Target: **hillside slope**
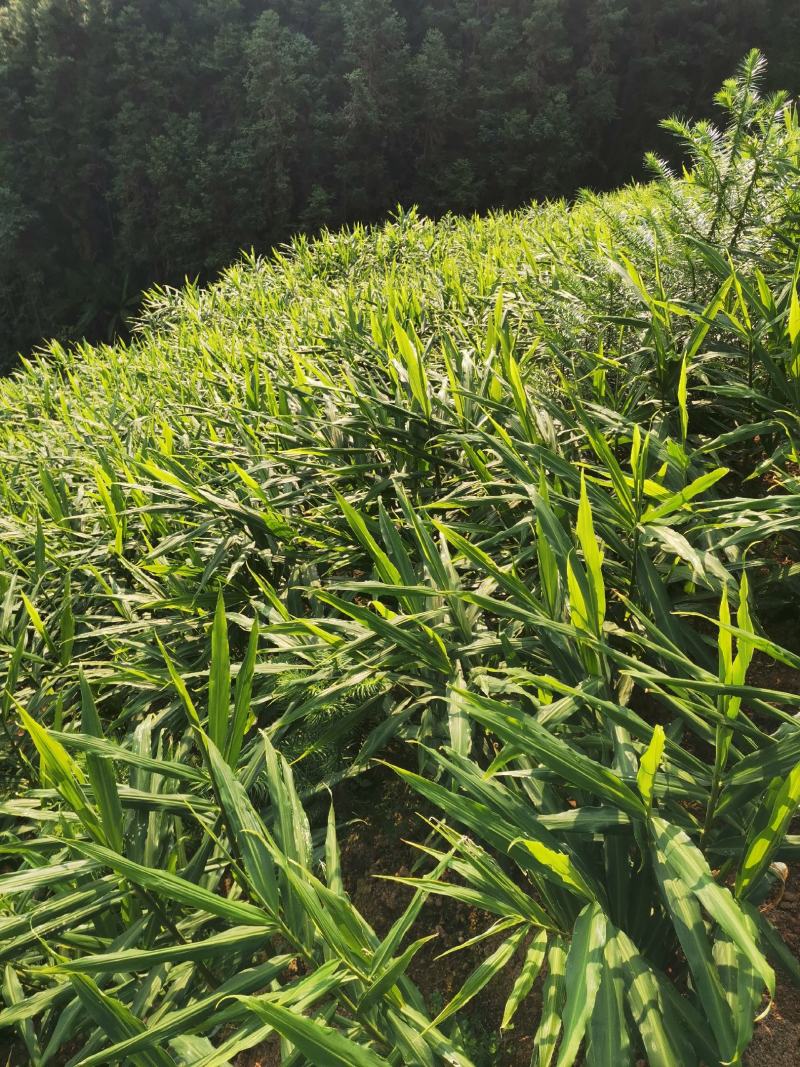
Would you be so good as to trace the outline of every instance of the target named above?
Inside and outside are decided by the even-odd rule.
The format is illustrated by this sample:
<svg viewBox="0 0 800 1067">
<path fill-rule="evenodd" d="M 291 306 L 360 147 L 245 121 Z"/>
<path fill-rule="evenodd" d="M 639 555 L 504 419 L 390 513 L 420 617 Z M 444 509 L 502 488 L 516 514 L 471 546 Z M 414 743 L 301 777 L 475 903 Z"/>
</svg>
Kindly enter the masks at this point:
<svg viewBox="0 0 800 1067">
<path fill-rule="evenodd" d="M 739 1062 L 779 971 L 800 972 L 758 906 L 800 847 L 789 825 L 800 797 L 800 726 L 795 715 L 800 648 L 790 626 L 800 587 L 800 300 L 800 136 L 796 113 L 782 97 L 760 98 L 755 54 L 719 95 L 727 126 L 672 126 L 687 143 L 692 171 L 606 196 L 434 224 L 410 212 L 384 226 L 299 241 L 278 258 L 237 264 L 211 289 L 154 293 L 131 345 L 51 351 L 0 384 L 0 678 L 9 793 L 3 804 L 0 955 L 7 965 L 0 1027 L 14 1028 L 17 1063 L 221 1063 L 279 1033 L 284 1064 L 465 1064 L 481 1062 L 464 1023 L 486 983 L 509 966 L 516 976 L 502 1022 L 531 1011 L 531 988 L 545 965 L 534 1061 L 589 1064 Z M 395 889 L 404 911 L 391 928 L 374 930 L 344 892 L 336 825 L 349 816 L 346 782 L 370 775 L 376 759 L 387 760 L 432 819 L 419 825 L 420 866 Z M 417 916 L 428 894 L 475 909 L 498 941 L 450 1004 L 429 1003 L 406 973 L 426 934 Z"/>
</svg>

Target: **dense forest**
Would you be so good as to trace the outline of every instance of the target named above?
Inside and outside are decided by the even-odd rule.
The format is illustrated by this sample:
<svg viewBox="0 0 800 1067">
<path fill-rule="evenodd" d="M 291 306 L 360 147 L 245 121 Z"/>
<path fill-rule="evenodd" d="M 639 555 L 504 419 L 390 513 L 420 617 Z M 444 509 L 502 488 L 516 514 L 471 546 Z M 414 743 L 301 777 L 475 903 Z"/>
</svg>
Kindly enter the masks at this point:
<svg viewBox="0 0 800 1067">
<path fill-rule="evenodd" d="M 751 44 L 771 55 L 771 82 L 795 89 L 800 52 L 800 10 L 782 0 L 450 0 L 42 0 L 0 0 L 0 364 L 48 335 L 109 337 L 135 308 L 145 286 L 213 276 L 243 249 L 267 250 L 296 232 L 382 218 L 396 205 L 415 203 L 431 215 L 515 206 L 536 197 L 568 196 L 581 186 L 605 189 L 640 173 L 643 148 L 653 146 L 656 121 L 677 108 L 696 116 L 707 112 L 713 89 Z"/>
</svg>

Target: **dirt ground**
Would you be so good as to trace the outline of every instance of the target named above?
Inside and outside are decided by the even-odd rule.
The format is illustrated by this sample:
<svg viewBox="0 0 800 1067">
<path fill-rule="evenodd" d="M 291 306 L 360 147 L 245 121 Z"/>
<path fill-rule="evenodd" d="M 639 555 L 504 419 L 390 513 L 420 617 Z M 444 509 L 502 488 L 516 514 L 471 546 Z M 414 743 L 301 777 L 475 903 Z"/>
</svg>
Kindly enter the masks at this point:
<svg viewBox="0 0 800 1067">
<path fill-rule="evenodd" d="M 350 828 L 341 835 L 342 870 L 348 895 L 380 936 L 384 936 L 410 900 L 413 890 L 375 876 L 409 876 L 419 853 L 407 842 L 424 840 L 427 828 L 418 813 L 431 814 L 419 797 L 408 790 L 389 772 L 379 771 L 369 790 L 355 786 L 348 798 L 352 804 L 353 819 Z M 437 955 L 483 932 L 491 923 L 493 918 L 470 907 L 431 895 L 421 911 L 416 924 L 417 936 L 435 932 L 437 936 L 417 954 L 408 973 L 434 1011 L 448 1003 L 480 961 L 496 948 L 500 940 L 494 938 L 436 963 Z M 464 1012 L 471 1054 L 479 1067 L 529 1067 L 539 1008 L 539 991 L 536 987 L 516 1017 L 516 1026 L 503 1039 L 497 1037 L 504 1007 L 518 969 L 513 962 L 499 979 L 489 984 Z M 281 1061 L 273 1042 L 239 1055 L 234 1067 L 279 1067 Z"/>
<path fill-rule="evenodd" d="M 409 899 L 411 889 L 374 877 L 379 874 L 409 876 L 418 853 L 406 842 L 423 840 L 426 828 L 417 812 L 428 814 L 421 799 L 381 772 L 369 790 L 352 790 L 353 823 L 341 837 L 342 865 L 346 888 L 353 902 L 381 936 L 386 933 Z M 449 1000 L 484 956 L 490 954 L 499 942 L 495 938 L 436 963 L 437 954 L 476 935 L 490 925 L 491 917 L 443 898 L 430 897 L 417 920 L 417 936 L 436 931 L 438 936 L 417 955 L 409 973 L 434 1011 Z M 498 1033 L 504 1005 L 517 971 L 513 962 L 499 979 L 489 984 L 465 1011 L 470 1054 L 478 1067 L 529 1067 L 540 1006 L 540 980 L 517 1015 L 515 1029 L 499 1037 Z M 757 1025 L 754 1040 L 745 1059 L 745 1067 L 800 1067 L 800 990 L 779 977 L 776 1001 L 769 1015 Z M 769 915 L 794 953 L 800 954 L 800 866 L 792 870 L 783 896 Z M 280 1067 L 276 1046 L 270 1043 L 236 1058 L 235 1067 Z M 643 1059 L 636 1067 L 648 1067 Z"/>
<path fill-rule="evenodd" d="M 775 1005 L 767 1018 L 757 1025 L 755 1036 L 745 1059 L 746 1067 L 798 1067 L 800 1063 L 800 990 L 779 976 Z M 770 914 L 770 918 L 796 956 L 800 956 L 800 867 L 795 867 L 791 872 L 782 900 Z"/>
<path fill-rule="evenodd" d="M 351 898 L 380 935 L 385 933 L 410 900 L 412 889 L 375 878 L 374 874 L 407 876 L 420 854 L 407 841 L 424 841 L 427 827 L 417 813 L 430 814 L 421 799 L 394 780 L 384 782 L 385 798 L 378 818 L 354 827 L 344 840 L 342 862 L 346 886 Z M 494 938 L 437 962 L 436 956 L 486 930 L 494 919 L 483 912 L 438 896 L 429 897 L 416 923 L 420 934 L 435 932 L 438 936 L 418 953 L 408 973 L 419 989 L 434 1012 L 449 1001 L 480 962 L 497 948 L 500 939 Z M 512 963 L 499 978 L 488 985 L 464 1011 L 471 1052 L 476 1062 L 506 1067 L 528 1067 L 539 1013 L 539 991 L 537 986 L 515 1019 L 515 1028 L 501 1038 L 498 1033 L 504 1007 L 522 958 Z"/>
</svg>

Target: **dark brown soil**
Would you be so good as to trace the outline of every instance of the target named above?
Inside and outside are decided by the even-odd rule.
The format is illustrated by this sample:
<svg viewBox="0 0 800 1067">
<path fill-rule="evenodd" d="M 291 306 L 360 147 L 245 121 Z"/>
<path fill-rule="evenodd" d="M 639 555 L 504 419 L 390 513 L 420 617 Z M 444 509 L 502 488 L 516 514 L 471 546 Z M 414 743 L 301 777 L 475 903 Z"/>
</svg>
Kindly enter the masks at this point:
<svg viewBox="0 0 800 1067">
<path fill-rule="evenodd" d="M 342 868 L 346 892 L 380 937 L 385 935 L 411 899 L 413 889 L 375 876 L 412 876 L 419 853 L 408 841 L 424 841 L 429 829 L 418 813 L 433 814 L 416 794 L 407 789 L 392 772 L 382 771 L 372 773 L 369 789 L 354 787 L 347 798 L 352 804 L 353 824 L 341 837 Z M 499 945 L 499 938 L 492 938 L 437 962 L 437 955 L 480 934 L 492 924 L 493 916 L 432 894 L 420 912 L 412 936 L 438 935 L 417 954 L 408 972 L 433 1014 L 446 1004 L 459 989 L 475 967 Z M 474 999 L 463 1013 L 472 1059 L 481 1067 L 529 1067 L 541 996 L 537 985 L 517 1015 L 514 1028 L 500 1037 L 499 1028 L 505 1004 L 522 960 L 516 959 Z M 235 1067 L 279 1067 L 280 1060 L 274 1043 L 268 1043 L 235 1059 Z M 340 814 L 345 804 L 336 804 Z"/>
<path fill-rule="evenodd" d="M 342 865 L 347 890 L 356 906 L 382 937 L 412 898 L 412 888 L 374 878 L 374 874 L 409 876 L 420 854 L 407 841 L 423 842 L 429 829 L 417 813 L 431 814 L 419 797 L 409 792 L 397 779 L 389 778 L 382 784 L 385 791 L 377 819 L 372 818 L 354 827 L 343 843 Z M 418 953 L 408 973 L 420 990 L 433 1013 L 449 1001 L 480 962 L 497 948 L 500 939 L 494 937 L 437 962 L 437 956 L 485 931 L 495 920 L 485 913 L 432 894 L 421 911 L 416 923 L 417 937 L 433 932 L 438 936 Z M 538 1015 L 539 999 L 537 987 L 516 1016 L 514 1029 L 498 1038 L 504 1007 L 522 960 L 515 960 L 464 1009 L 468 1033 L 474 1045 L 472 1058 L 497 1067 L 528 1067 Z"/>
<path fill-rule="evenodd" d="M 746 1067 L 797 1067 L 800 1062 L 800 990 L 779 975 L 776 1002 L 767 1018 L 757 1025 L 755 1036 L 745 1059 Z M 795 867 L 791 873 L 782 900 L 769 916 L 794 954 L 800 957 L 800 868 Z"/>
<path fill-rule="evenodd" d="M 343 872 L 347 890 L 354 904 L 382 937 L 408 903 L 412 889 L 374 877 L 379 874 L 409 876 L 418 854 L 406 841 L 424 841 L 427 827 L 417 812 L 429 813 L 420 799 L 402 786 L 390 773 L 378 772 L 369 790 L 352 790 L 354 824 L 341 838 Z M 490 940 L 437 962 L 436 955 L 475 936 L 491 924 L 491 916 L 443 898 L 431 897 L 419 915 L 413 937 L 436 932 L 437 937 L 418 954 L 409 972 L 433 1012 L 449 1000 L 479 962 L 497 946 L 497 939 Z M 470 1043 L 469 1053 L 481 1067 L 529 1067 L 540 1005 L 540 981 L 518 1015 L 515 1029 L 498 1037 L 503 1008 L 518 969 L 519 961 L 512 961 L 503 976 L 491 983 L 466 1009 L 466 1027 Z M 754 1040 L 744 1062 L 747 1067 L 800 1067 L 800 990 L 779 975 L 776 1001 L 768 1017 L 757 1025 Z M 783 897 L 768 915 L 793 951 L 800 954 L 800 866 L 791 872 Z M 280 1067 L 277 1044 L 268 1043 L 235 1059 L 236 1067 Z"/>
</svg>

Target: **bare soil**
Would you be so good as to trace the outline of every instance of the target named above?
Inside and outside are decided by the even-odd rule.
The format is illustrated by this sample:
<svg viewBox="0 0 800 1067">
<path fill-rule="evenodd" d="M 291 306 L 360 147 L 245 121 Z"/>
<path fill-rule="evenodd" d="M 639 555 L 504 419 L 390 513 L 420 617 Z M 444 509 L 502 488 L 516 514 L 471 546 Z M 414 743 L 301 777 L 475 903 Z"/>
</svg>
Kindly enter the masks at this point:
<svg viewBox="0 0 800 1067">
<path fill-rule="evenodd" d="M 753 1042 L 745 1058 L 746 1067 L 798 1067 L 800 1063 L 800 990 L 782 977 L 779 972 L 776 1001 L 771 1012 L 757 1027 Z M 800 957 L 800 867 L 795 867 L 790 873 L 785 892 L 780 902 L 768 916 L 795 955 Z"/>
<path fill-rule="evenodd" d="M 409 842 L 423 842 L 429 829 L 420 815 L 433 815 L 420 798 L 405 787 L 393 773 L 381 770 L 370 774 L 369 788 L 352 787 L 347 798 L 352 803 L 352 825 L 341 837 L 342 870 L 347 893 L 379 936 L 384 936 L 407 905 L 414 890 L 377 876 L 413 877 L 419 853 Z M 496 948 L 500 940 L 494 937 L 437 962 L 438 955 L 480 934 L 490 926 L 494 918 L 474 908 L 432 895 L 423 907 L 414 927 L 417 937 L 432 933 L 438 935 L 417 954 L 408 972 L 434 1013 L 451 999 L 477 965 Z M 522 961 L 515 959 L 498 979 L 487 986 L 463 1012 L 470 1054 L 478 1067 L 529 1067 L 540 1004 L 539 983 L 518 1013 L 514 1029 L 499 1037 L 499 1028 L 506 1001 Z M 234 1062 L 237 1067 L 280 1067 L 276 1043 L 269 1042 L 240 1056 Z M 337 798 L 337 812 L 345 811 L 345 803 Z"/>
<path fill-rule="evenodd" d="M 353 823 L 341 838 L 342 865 L 347 893 L 381 937 L 405 908 L 413 890 L 375 875 L 413 876 L 418 853 L 408 841 L 424 841 L 427 827 L 420 815 L 431 815 L 422 800 L 403 786 L 391 773 L 376 771 L 368 789 L 354 786 L 348 799 L 352 804 Z M 491 924 L 492 918 L 477 910 L 432 895 L 420 913 L 413 937 L 435 932 L 438 936 L 417 955 L 409 973 L 434 1012 L 449 1000 L 473 970 L 499 944 L 495 938 L 437 961 L 438 954 L 475 936 Z M 503 1035 L 498 1034 L 503 1009 L 521 961 L 516 960 L 476 998 L 465 1011 L 469 1052 L 478 1067 L 529 1067 L 540 1007 L 541 977 L 517 1016 L 515 1028 Z M 768 1016 L 756 1027 L 755 1037 L 745 1060 L 746 1067 L 800 1067 L 800 990 L 779 975 L 776 1001 Z M 782 899 L 768 914 L 792 950 L 800 955 L 800 866 L 791 871 Z M 235 1059 L 236 1067 L 280 1067 L 277 1045 L 270 1042 Z M 640 1060 L 636 1067 L 647 1067 L 646 1061 Z"/>
</svg>

